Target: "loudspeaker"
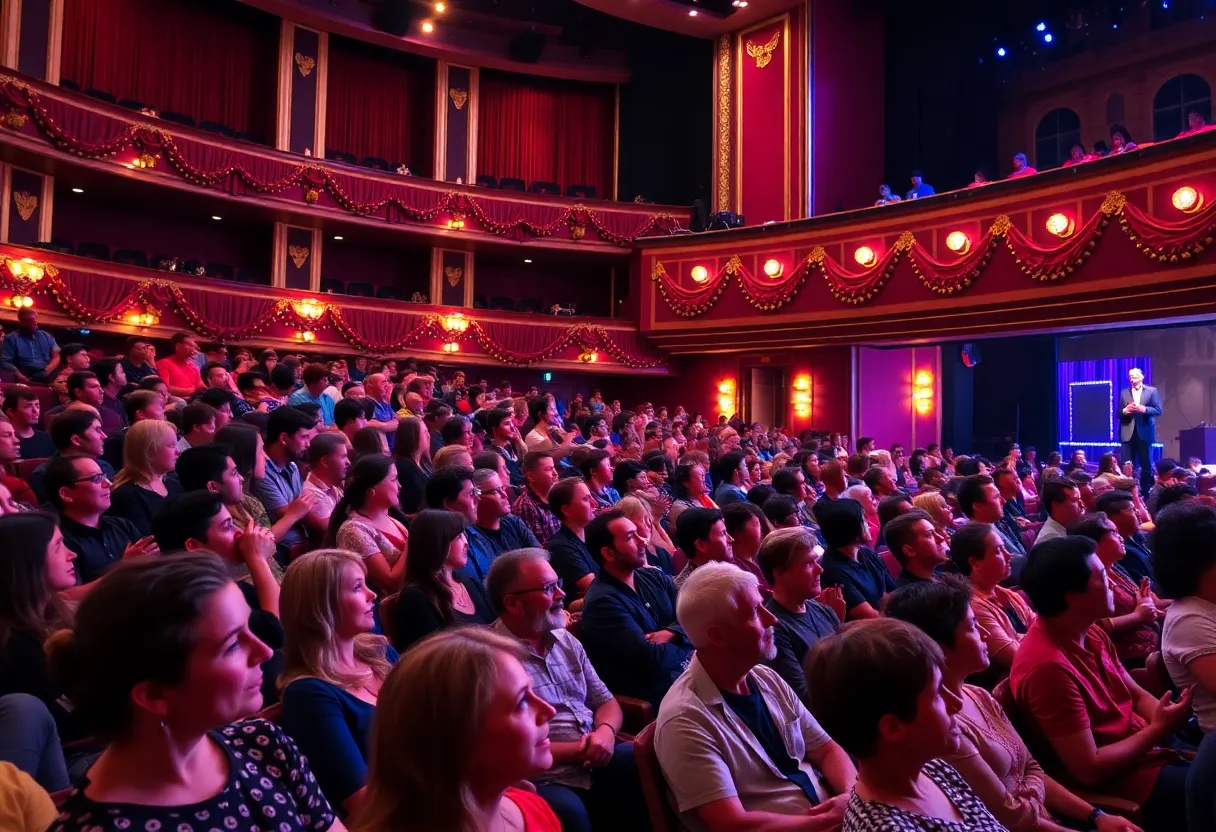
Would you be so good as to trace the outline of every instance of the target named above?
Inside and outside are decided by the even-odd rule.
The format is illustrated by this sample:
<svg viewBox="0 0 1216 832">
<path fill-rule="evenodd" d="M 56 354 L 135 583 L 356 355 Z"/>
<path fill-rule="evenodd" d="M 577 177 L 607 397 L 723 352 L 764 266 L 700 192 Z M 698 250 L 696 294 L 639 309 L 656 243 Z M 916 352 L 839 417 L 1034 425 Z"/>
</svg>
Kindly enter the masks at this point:
<svg viewBox="0 0 1216 832">
<path fill-rule="evenodd" d="M 382 0 L 381 6 L 373 12 L 371 19 L 373 27 L 398 37 L 408 34 L 413 14 L 409 0 Z"/>
<path fill-rule="evenodd" d="M 523 63 L 538 63 L 548 40 L 545 34 L 534 31 L 522 32 L 511 39 L 508 46 L 508 55 L 512 60 Z"/>
</svg>

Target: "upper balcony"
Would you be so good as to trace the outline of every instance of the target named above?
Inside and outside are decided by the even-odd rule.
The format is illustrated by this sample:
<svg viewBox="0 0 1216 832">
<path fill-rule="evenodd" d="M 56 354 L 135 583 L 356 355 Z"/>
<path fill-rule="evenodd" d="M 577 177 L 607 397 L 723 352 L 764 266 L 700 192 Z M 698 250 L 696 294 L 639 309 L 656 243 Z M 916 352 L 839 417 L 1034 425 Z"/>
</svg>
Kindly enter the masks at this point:
<svg viewBox="0 0 1216 832">
<path fill-rule="evenodd" d="M 1215 264 L 1210 250 L 1216 231 L 1216 130 L 1091 162 L 912 201 L 784 223 L 638 242 L 642 330 L 674 354 L 784 349 L 832 344 L 933 342 L 1003 333 L 1092 328 L 1147 321 L 1171 322 L 1209 317 L 1216 297 Z"/>
</svg>

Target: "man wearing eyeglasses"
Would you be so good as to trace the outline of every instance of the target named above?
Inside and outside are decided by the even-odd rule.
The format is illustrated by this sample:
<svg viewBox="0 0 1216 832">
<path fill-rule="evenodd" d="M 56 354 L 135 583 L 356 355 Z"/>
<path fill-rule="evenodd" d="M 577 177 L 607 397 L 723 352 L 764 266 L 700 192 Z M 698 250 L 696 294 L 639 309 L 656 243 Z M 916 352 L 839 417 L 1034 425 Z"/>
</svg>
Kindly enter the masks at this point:
<svg viewBox="0 0 1216 832">
<path fill-rule="evenodd" d="M 126 558 L 159 553 L 153 537 L 141 537 L 134 524 L 124 518 L 104 514 L 110 507 L 110 480 L 95 459 L 85 456 L 55 456 L 48 462 L 43 481 L 50 502 L 60 515 L 60 527 L 65 545 L 77 555 L 74 565 L 80 584 L 86 584 L 100 577 L 115 563 Z"/>
<path fill-rule="evenodd" d="M 484 583 L 493 562 L 505 552 L 532 547 L 539 547 L 540 543 L 519 517 L 512 515 L 506 489 L 499 473 L 484 468 L 473 471 L 474 496 L 476 501 L 476 520 L 466 529 L 468 561 L 462 572 Z"/>
<path fill-rule="evenodd" d="M 554 765 L 535 780 L 538 794 L 546 800 L 559 818 L 564 829 L 590 829 L 589 816 L 602 819 L 607 829 L 646 830 L 649 826 L 632 744 L 615 742 L 623 721 L 622 708 L 594 669 L 579 641 L 565 629 L 562 582 L 549 563 L 547 551 L 537 548 L 525 548 L 501 554 L 491 567 L 486 581 L 487 592 L 501 616 L 492 627 L 502 635 L 519 640 L 525 651 L 524 665 L 530 675 L 533 692 L 557 711 L 548 728 Z"/>
</svg>

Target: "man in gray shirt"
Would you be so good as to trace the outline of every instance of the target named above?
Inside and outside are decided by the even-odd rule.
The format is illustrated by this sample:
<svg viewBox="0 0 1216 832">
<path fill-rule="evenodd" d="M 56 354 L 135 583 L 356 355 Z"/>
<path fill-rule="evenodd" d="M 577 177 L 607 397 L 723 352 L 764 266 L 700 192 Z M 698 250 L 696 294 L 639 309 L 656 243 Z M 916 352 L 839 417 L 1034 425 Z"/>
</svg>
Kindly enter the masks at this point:
<svg viewBox="0 0 1216 832">
<path fill-rule="evenodd" d="M 254 477 L 251 491 L 263 504 L 273 522 L 278 520 L 286 513 L 288 505 L 302 493 L 302 481 L 296 461 L 306 453 L 313 435 L 314 418 L 292 407 L 279 407 L 269 415 L 267 426 L 265 476 L 260 478 Z M 308 540 L 303 524 L 293 525 L 280 541 L 280 553 Z"/>
</svg>

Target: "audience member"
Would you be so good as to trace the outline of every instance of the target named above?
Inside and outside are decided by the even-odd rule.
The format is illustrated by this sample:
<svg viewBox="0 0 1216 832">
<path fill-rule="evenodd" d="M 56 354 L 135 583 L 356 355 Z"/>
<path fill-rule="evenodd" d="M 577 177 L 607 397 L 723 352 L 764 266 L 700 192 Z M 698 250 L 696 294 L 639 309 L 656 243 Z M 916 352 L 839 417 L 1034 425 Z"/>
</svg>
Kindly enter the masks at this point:
<svg viewBox="0 0 1216 832">
<path fill-rule="evenodd" d="M 1085 512 L 1077 485 L 1069 479 L 1052 479 L 1044 481 L 1039 491 L 1041 504 L 1049 516 L 1039 531 L 1035 541 L 1035 546 L 1057 537 L 1067 536 L 1067 527 L 1081 518 Z"/>
<path fill-rule="evenodd" d="M 581 598 L 595 578 L 598 568 L 585 539 L 590 524 L 595 520 L 596 503 L 586 483 L 580 477 L 571 477 L 559 481 L 550 491 L 548 497 L 550 508 L 562 525 L 549 537 L 546 547 L 550 553 L 553 567 L 563 581 L 573 599 Z"/>
<path fill-rule="evenodd" d="M 427 481 L 434 472 L 430 457 L 430 436 L 421 419 L 417 417 L 400 418 L 395 440 L 395 455 L 401 498 L 400 508 L 406 515 L 413 515 L 423 508 Z"/>
<path fill-rule="evenodd" d="M 182 489 L 173 473 L 179 455 L 176 432 L 171 424 L 161 421 L 144 420 L 131 427 L 126 437 L 123 450 L 124 464 L 114 478 L 111 489 L 109 514 L 126 519 L 132 523 L 140 535 L 145 536 L 151 533 L 152 520 L 166 500 L 181 493 Z"/>
<path fill-rule="evenodd" d="M 718 460 L 713 471 L 714 480 L 719 484 L 713 495 L 713 500 L 720 508 L 735 502 L 747 502 L 746 487 L 750 486 L 744 455 L 736 450 L 722 455 Z"/>
<path fill-rule="evenodd" d="M 1140 805 L 1148 830 L 1173 830 L 1185 828 L 1185 782 L 1189 766 L 1160 745 L 1170 746 L 1172 734 L 1184 725 L 1190 713 L 1191 690 L 1184 690 L 1175 702 L 1168 694 L 1158 700 L 1140 687 L 1117 661 L 1113 644 L 1096 622 L 1113 614 L 1113 602 L 1102 562 L 1096 554 L 1094 542 L 1086 538 L 1066 537 L 1035 546 L 1023 572 L 1022 586 L 1039 615 L 1016 651 L 1010 675 L 1011 691 L 1018 705 L 1046 744 L 1039 756 L 1049 771 L 1056 762 L 1062 774 L 1088 788 L 1119 795 Z"/>
<path fill-rule="evenodd" d="M 675 526 L 676 535 L 675 540 L 686 560 L 686 564 L 673 581 L 678 591 L 696 568 L 707 563 L 730 561 L 733 556 L 732 543 L 721 510 L 706 508 L 690 508 L 681 515 Z"/>
<path fill-rule="evenodd" d="M 383 596 L 401 590 L 406 580 L 408 532 L 401 519 L 393 515 L 399 512 L 397 470 L 392 460 L 383 456 L 368 456 L 359 460 L 352 468 L 342 496 L 333 510 L 324 544 L 353 552 L 364 558 L 370 585 Z"/>
<path fill-rule="evenodd" d="M 327 428 L 334 424 L 334 417 L 335 399 L 329 395 L 325 391 L 329 384 L 329 370 L 324 364 L 314 363 L 304 367 L 301 376 L 304 385 L 289 396 L 287 404 L 291 406 L 310 404 L 319 406 L 323 424 Z"/>
<path fill-rule="evenodd" d="M 464 514 L 427 508 L 415 517 L 410 527 L 411 549 L 406 568 L 406 583 L 395 605 L 392 629 L 394 644 L 402 653 L 415 643 L 439 630 L 465 624 L 489 624 L 495 619 L 480 581 L 473 577 L 455 575 L 467 564 L 467 540 L 463 533 L 467 524 Z"/>
<path fill-rule="evenodd" d="M 763 510 L 746 500 L 729 503 L 722 511 L 726 534 L 730 540 L 731 554 L 729 562 L 750 573 L 757 578 L 762 594 L 767 598 L 770 593 L 770 586 L 756 559 L 766 531 L 765 518 Z"/>
<path fill-rule="evenodd" d="M 661 507 L 658 503 L 657 498 L 648 492 L 638 491 L 624 498 L 614 507 L 620 511 L 635 525 L 637 541 L 648 566 L 658 568 L 671 577 L 677 574 L 672 553 L 677 549 L 655 518 L 655 513 L 661 513 Z"/>
<path fill-rule="evenodd" d="M 472 482 L 476 501 L 475 519 L 466 530 L 468 541 L 468 563 L 463 571 L 484 583 L 493 562 L 505 552 L 521 549 L 539 547 L 538 541 L 518 517 L 512 515 L 504 482 L 499 473 L 484 468 L 474 469 Z M 490 453 L 490 458 L 501 462 L 501 457 Z"/>
<path fill-rule="evenodd" d="M 1000 584 L 1009 577 L 1012 559 L 1004 544 L 1004 538 L 988 523 L 969 523 L 958 531 L 951 540 L 949 555 L 956 572 L 970 581 L 972 595 L 971 602 L 975 617 L 986 644 L 994 676 L 1007 674 L 1022 639 L 1037 617 L 1019 594 Z"/>
<path fill-rule="evenodd" d="M 214 462 L 206 468 L 206 480 L 196 477 L 193 481 L 202 485 L 188 486 L 180 469 L 178 476 L 184 490 L 205 487 L 214 492 L 220 493 L 236 524 L 243 529 L 251 518 L 257 526 L 270 529 L 278 545 L 278 553 L 286 563 L 288 552 L 281 543 L 311 509 L 315 498 L 314 494 L 302 491 L 273 522 L 263 503 L 251 491 L 252 483 L 265 477 L 266 456 L 262 434 L 254 425 L 239 422 L 227 425 L 216 433 L 216 441 L 231 459 L 231 469 L 226 459 L 221 470 Z M 233 468 L 241 481 L 239 494 L 232 487 L 222 488 L 207 484 L 219 478 L 230 482 L 234 477 Z M 205 445 L 182 454 L 177 461 L 181 469 L 183 458 L 195 452 L 213 447 Z M 271 569 L 281 569 L 276 562 Z"/>
<path fill-rule="evenodd" d="M 318 784 L 330 802 L 347 816 L 355 815 L 365 795 L 372 719 L 381 685 L 399 656 L 382 635 L 376 635 L 375 594 L 367 585 L 365 565 L 358 556 L 341 550 L 323 549 L 305 554 L 292 563 L 284 577 L 280 601 L 284 639 L 282 672 L 278 682 L 282 698 L 281 724 L 313 766 Z"/>
<path fill-rule="evenodd" d="M 1020 582 L 1020 573 L 1026 559 L 1026 553 L 1017 524 L 1009 525 L 1004 509 L 1004 501 L 992 477 L 985 474 L 977 474 L 964 477 L 956 495 L 960 509 L 969 522 L 987 523 L 1002 537 L 1005 548 L 1011 556 L 1010 576 L 1006 580 L 1006 586 L 1017 586 Z"/>
<path fill-rule="evenodd" d="M 261 502 L 273 521 L 283 517 L 294 500 L 302 495 L 302 482 L 297 463 L 306 453 L 314 433 L 311 420 L 304 414 L 292 407 L 281 407 L 271 413 L 267 421 L 264 467 L 264 477 L 253 477 L 250 490 Z M 302 523 L 297 523 L 278 541 L 287 549 L 306 543 L 306 532 Z"/>
<path fill-rule="evenodd" d="M 315 435 L 310 442 L 308 451 L 309 473 L 302 486 L 301 493 L 312 492 L 315 496 L 311 509 L 303 518 L 305 525 L 316 539 L 321 539 L 327 533 L 333 511 L 343 495 L 343 485 L 350 470 L 349 448 L 341 433 L 329 432 Z"/>
<path fill-rule="evenodd" d="M 678 617 L 696 651 L 688 666 L 663 699 L 656 722 L 654 741 L 656 754 L 685 826 L 717 832 L 733 829 L 837 829 L 857 772 L 847 754 L 822 728 L 776 671 L 760 663 L 775 658 L 774 616 L 763 604 L 755 577 L 728 564 L 710 564 L 690 577 L 679 597 Z"/>
<path fill-rule="evenodd" d="M 849 625 L 839 634 L 819 640 L 806 659 L 806 672 L 812 711 L 820 716 L 822 726 L 858 764 L 856 780 L 844 813 L 843 828 L 849 832 L 885 829 L 918 832 L 952 829 L 985 832 L 1004 830 L 956 770 L 939 758 L 958 753 L 962 739 L 955 717 L 959 705 L 945 693 L 943 678 L 944 661 L 941 649 L 925 633 L 904 621 L 882 619 Z"/>
<path fill-rule="evenodd" d="M 183 332 L 178 332 L 171 339 L 172 355 L 165 357 L 156 363 L 156 374 L 167 386 L 169 395 L 187 399 L 192 396 L 204 387 L 201 376 L 200 367 L 194 360 L 199 351 L 193 335 Z"/>
<path fill-rule="evenodd" d="M 833 501 L 820 501 L 816 507 L 816 513 L 827 548 L 822 558 L 823 582 L 830 586 L 839 586 L 843 592 L 847 619 L 873 618 L 878 616 L 883 596 L 895 588 L 895 582 L 879 556 L 866 546 L 866 528 L 862 506 L 854 500 L 841 498 Z"/>
<path fill-rule="evenodd" d="M 165 421 L 165 407 L 163 398 L 155 391 L 139 389 L 131 392 L 124 397 L 123 406 L 129 426 L 113 434 L 107 433 L 103 443 L 102 459 L 114 469 L 122 467 L 123 461 L 123 452 L 126 436 L 131 426 L 142 421 Z"/>
<path fill-rule="evenodd" d="M 516 785 L 549 770 L 554 763 L 547 723 L 556 715 L 554 709 L 531 689 L 529 676 L 521 663 L 526 656 L 517 641 L 475 627 L 434 636 L 403 657 L 381 687 L 373 729 L 368 785 L 354 832 L 382 832 L 389 829 L 454 830 L 513 829 L 540 832 L 557 832 L 562 826 L 543 799 Z"/>
<path fill-rule="evenodd" d="M 22 384 L 46 384 L 51 380 L 61 363 L 61 351 L 54 337 L 38 327 L 38 311 L 24 306 L 17 312 L 17 328 L 3 337 L 0 347 L 0 361 L 5 362 L 16 368 L 16 381 Z"/>
<path fill-rule="evenodd" d="M 1140 518 L 1135 508 L 1133 495 L 1125 491 L 1116 490 L 1101 495 L 1095 502 L 1095 509 L 1104 513 L 1115 526 L 1123 539 L 1125 554 L 1119 564 L 1136 583 L 1147 577 L 1151 583 L 1155 581 L 1151 552 L 1147 539 L 1141 530 Z"/>
<path fill-rule="evenodd" d="M 891 520 L 883 527 L 889 549 L 902 568 L 896 583 L 897 588 L 914 583 L 937 580 L 937 570 L 949 560 L 949 542 L 945 536 L 936 530 L 928 513 L 915 509 Z"/>
<path fill-rule="evenodd" d="M 820 578 L 823 572 L 820 555 L 813 535 L 802 527 L 775 530 L 765 538 L 756 558 L 773 592 L 764 605 L 776 620 L 773 626 L 776 656 L 766 661 L 790 687 L 804 704 L 809 698 L 802 666 L 806 654 L 819 638 L 839 631 L 845 614 L 844 600 L 839 588 L 822 589 Z"/>
<path fill-rule="evenodd" d="M 676 588 L 670 576 L 660 570 L 648 568 L 638 546 L 636 526 L 618 510 L 612 509 L 600 515 L 589 527 L 588 547 L 599 568 L 599 575 L 587 591 L 581 616 L 582 641 L 593 664 L 613 693 L 644 699 L 656 707 L 687 662 L 691 649 L 686 637 L 676 624 Z"/>
<path fill-rule="evenodd" d="M 547 451 L 530 451 L 524 458 L 523 467 L 525 484 L 512 507 L 513 513 L 520 518 L 543 546 L 562 525 L 551 509 L 548 499 L 551 490 L 558 481 L 558 474 L 553 456 Z"/>
<path fill-rule="evenodd" d="M 580 453 L 577 466 L 589 490 L 597 511 L 610 508 L 620 501 L 622 495 L 613 486 L 613 471 L 609 451 L 596 449 Z"/>
<path fill-rule="evenodd" d="M 124 406 L 119 397 L 121 391 L 128 383 L 120 361 L 113 358 L 106 358 L 93 363 L 92 369 L 100 387 L 102 396 L 100 402 L 97 406 L 102 422 L 102 429 L 107 435 L 121 430 L 129 426 Z"/>
<path fill-rule="evenodd" d="M 156 370 L 151 360 L 155 354 L 152 342 L 145 337 L 135 335 L 127 339 L 124 357 L 120 362 L 124 375 L 129 383 L 138 384 L 148 377 L 156 375 Z"/>
<path fill-rule="evenodd" d="M 539 793 L 557 814 L 564 830 L 591 830 L 591 818 L 611 829 L 648 830 L 649 822 L 630 742 L 616 742 L 623 722 L 622 708 L 601 680 L 579 641 L 567 632 L 561 581 L 548 562 L 548 553 L 533 546 L 506 553 L 493 563 L 486 583 L 487 593 L 500 616 L 492 628 L 501 635 L 520 641 L 524 652 L 523 663 L 531 679 L 533 692 L 557 711 L 548 729 L 555 764 L 548 772 L 534 777 Z"/>
<path fill-rule="evenodd" d="M 3 413 L 12 423 L 21 452 L 21 459 L 41 459 L 51 457 L 56 451 L 56 447 L 48 433 L 37 429 L 40 419 L 41 404 L 37 392 L 28 387 L 14 386 L 3 391 Z"/>
<path fill-rule="evenodd" d="M 22 479 L 4 472 L 21 459 L 20 447 L 14 426 L 7 418 L 0 416 L 0 483 L 9 493 L 10 498 L 24 504 L 32 506 L 37 503 L 37 499 L 29 485 Z M 0 509 L 0 514 L 6 513 Z"/>
<path fill-rule="evenodd" d="M 70 793 L 52 829 L 57 832 L 94 829 L 118 807 L 133 829 L 178 829 L 182 818 L 202 815 L 218 828 L 264 826 L 284 830 L 343 830 L 294 743 L 273 722 L 245 721 L 261 707 L 262 666 L 271 652 L 251 631 L 248 607 L 219 559 L 206 554 L 183 554 L 130 562 L 117 569 L 81 602 L 75 629 L 54 637 L 47 655 L 52 673 L 95 735 L 109 744 L 88 772 L 86 786 Z M 239 764 L 242 776 L 233 776 Z"/>
</svg>

